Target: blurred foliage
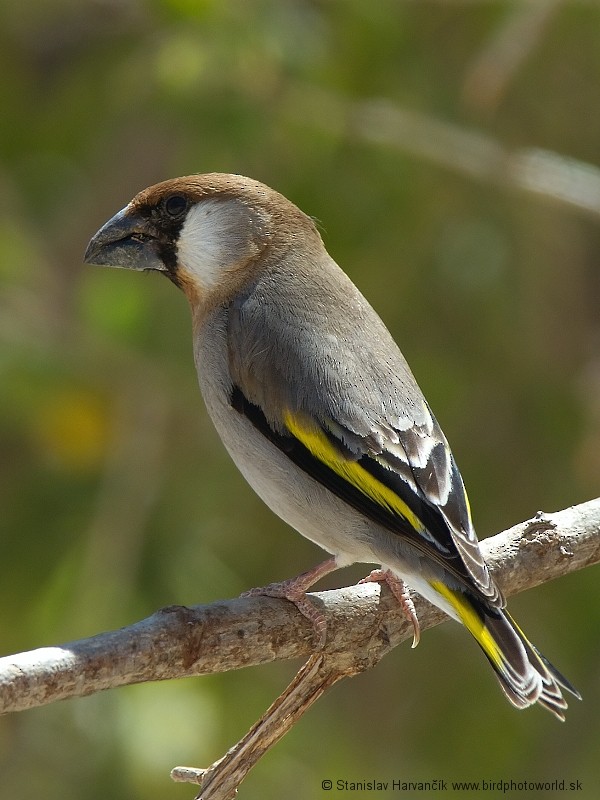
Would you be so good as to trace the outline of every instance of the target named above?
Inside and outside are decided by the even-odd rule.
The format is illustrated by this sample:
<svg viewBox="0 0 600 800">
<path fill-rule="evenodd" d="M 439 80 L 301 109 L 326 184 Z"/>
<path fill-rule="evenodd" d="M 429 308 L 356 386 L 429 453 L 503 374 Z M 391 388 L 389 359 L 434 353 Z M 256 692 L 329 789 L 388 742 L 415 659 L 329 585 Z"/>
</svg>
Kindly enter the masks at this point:
<svg viewBox="0 0 600 800">
<path fill-rule="evenodd" d="M 600 210 L 594 206 L 600 163 L 600 11 L 596 2 L 425 2 L 345 0 L 7 0 L 0 10 L 0 483 L 1 524 L 0 649 L 5 653 L 77 638 L 132 622 L 165 604 L 209 602 L 300 572 L 322 555 L 271 515 L 234 471 L 203 411 L 191 357 L 189 322 L 184 298 L 159 278 L 82 267 L 82 253 L 91 234 L 138 190 L 160 179 L 193 172 L 220 171 L 246 173 L 277 188 L 320 221 L 327 247 L 372 301 L 400 343 L 450 440 L 466 481 L 482 537 L 542 510 L 554 510 L 600 494 Z M 581 779 L 586 797 L 597 796 L 600 726 L 597 567 L 512 600 L 511 607 L 531 636 L 583 692 L 562 727 L 540 710 L 519 714 L 506 704 L 479 652 L 455 625 L 427 633 L 418 651 L 398 650 L 374 671 L 338 687 L 265 759 L 244 784 L 242 797 L 319 798 L 322 778 L 401 780 L 466 779 Z M 15 800 L 192 797 L 193 789 L 171 785 L 167 773 L 176 763 L 209 764 L 243 733 L 289 679 L 295 665 L 278 664 L 222 676 L 122 689 L 0 720 L 0 793 Z M 538 149 L 564 160 L 568 190 L 592 200 L 574 204 L 541 168 L 546 192 L 523 191 L 519 169 L 483 174 L 474 131 L 506 154 Z M 414 116 L 417 134 L 392 143 L 359 123 L 360 104 L 375 98 Z M 358 566 L 333 577 L 329 585 L 353 582 L 366 570 Z M 450 140 L 440 136 L 437 124 L 452 124 Z"/>
</svg>

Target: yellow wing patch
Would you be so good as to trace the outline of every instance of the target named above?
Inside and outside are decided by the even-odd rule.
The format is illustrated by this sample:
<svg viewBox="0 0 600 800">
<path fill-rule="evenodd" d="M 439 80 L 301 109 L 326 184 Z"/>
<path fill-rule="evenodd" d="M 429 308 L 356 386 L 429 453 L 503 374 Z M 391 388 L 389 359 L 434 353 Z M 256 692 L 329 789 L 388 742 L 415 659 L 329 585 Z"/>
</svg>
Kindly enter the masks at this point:
<svg viewBox="0 0 600 800">
<path fill-rule="evenodd" d="M 313 456 L 369 498 L 384 508 L 405 518 L 416 532 L 422 532 L 426 529 L 421 521 L 401 498 L 392 490 L 373 476 L 362 466 L 358 462 L 346 458 L 338 452 L 321 429 L 313 423 L 306 423 L 290 411 L 284 411 L 284 421 L 290 433 L 304 445 Z"/>
<path fill-rule="evenodd" d="M 471 633 L 495 666 L 500 668 L 504 662 L 502 651 L 486 626 L 484 622 L 461 593 L 450 588 L 440 581 L 431 581 L 430 584 L 435 591 L 442 595 L 457 613 L 461 621 L 467 629 Z"/>
</svg>

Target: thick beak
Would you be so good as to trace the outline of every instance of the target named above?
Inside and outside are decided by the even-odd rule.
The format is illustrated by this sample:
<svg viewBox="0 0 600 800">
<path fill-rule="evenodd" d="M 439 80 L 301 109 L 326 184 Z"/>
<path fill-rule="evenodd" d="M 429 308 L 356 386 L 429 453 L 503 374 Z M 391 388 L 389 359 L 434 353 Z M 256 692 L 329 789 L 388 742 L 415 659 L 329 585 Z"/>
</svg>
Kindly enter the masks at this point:
<svg viewBox="0 0 600 800">
<path fill-rule="evenodd" d="M 141 216 L 128 212 L 126 207 L 120 211 L 101 227 L 99 231 L 92 237 L 85 252 L 84 261 L 89 264 L 137 270 L 152 270 L 167 271 L 164 263 L 159 254 L 157 240 L 147 232 L 147 223 Z"/>
</svg>

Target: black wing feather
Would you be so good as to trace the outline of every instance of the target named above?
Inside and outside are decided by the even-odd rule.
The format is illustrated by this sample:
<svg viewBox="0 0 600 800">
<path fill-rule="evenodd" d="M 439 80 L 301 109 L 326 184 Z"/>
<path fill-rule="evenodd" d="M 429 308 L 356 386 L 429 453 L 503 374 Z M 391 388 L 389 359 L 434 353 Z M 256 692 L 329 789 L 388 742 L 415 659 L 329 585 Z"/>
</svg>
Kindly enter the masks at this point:
<svg viewBox="0 0 600 800">
<path fill-rule="evenodd" d="M 231 406 L 242 414 L 270 441 L 289 457 L 292 462 L 352 507 L 386 529 L 402 536 L 418 550 L 433 558 L 473 591 L 474 587 L 471 573 L 467 569 L 458 551 L 446 520 L 437 507 L 430 502 L 420 490 L 414 491 L 403 478 L 393 470 L 378 462 L 375 457 L 364 454 L 354 459 L 375 478 L 399 496 L 426 528 L 425 534 L 415 530 L 408 520 L 393 509 L 388 509 L 362 492 L 313 455 L 295 436 L 275 431 L 269 424 L 262 410 L 247 399 L 238 387 L 234 387 L 231 393 Z M 343 442 L 324 431 L 335 446 L 343 450 Z M 345 450 L 344 454 L 352 457 L 351 451 Z"/>
</svg>

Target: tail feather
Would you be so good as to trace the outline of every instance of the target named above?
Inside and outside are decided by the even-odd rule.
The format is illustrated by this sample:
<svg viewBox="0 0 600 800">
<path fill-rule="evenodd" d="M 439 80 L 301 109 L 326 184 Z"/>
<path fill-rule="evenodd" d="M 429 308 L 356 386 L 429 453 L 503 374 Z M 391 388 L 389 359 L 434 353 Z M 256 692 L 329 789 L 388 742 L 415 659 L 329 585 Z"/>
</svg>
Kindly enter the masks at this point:
<svg viewBox="0 0 600 800">
<path fill-rule="evenodd" d="M 550 711 L 559 719 L 565 721 L 564 711 L 567 707 L 561 688 L 569 691 L 580 698 L 578 693 L 553 665 L 531 644 L 507 612 L 501 610 L 497 615 L 487 612 L 484 617 L 485 625 L 498 645 L 498 652 L 490 654 L 483 648 L 494 669 L 502 689 L 511 703 L 519 708 L 524 708 L 537 702 Z"/>
<path fill-rule="evenodd" d="M 433 586 L 451 606 L 459 619 L 475 638 L 493 667 L 502 689 L 510 702 L 519 709 L 538 703 L 548 709 L 559 719 L 565 721 L 564 710 L 568 707 L 561 690 L 568 691 L 580 700 L 580 694 L 560 672 L 532 645 L 510 615 L 503 609 L 488 606 L 482 601 L 457 590 L 436 582 Z"/>
</svg>

